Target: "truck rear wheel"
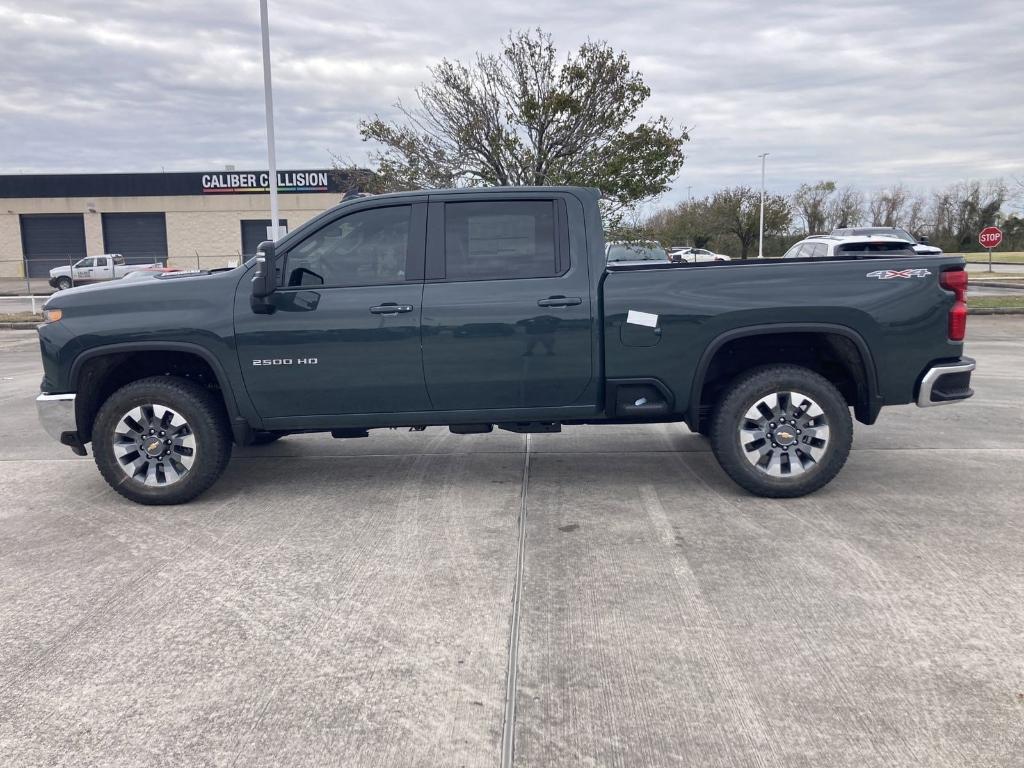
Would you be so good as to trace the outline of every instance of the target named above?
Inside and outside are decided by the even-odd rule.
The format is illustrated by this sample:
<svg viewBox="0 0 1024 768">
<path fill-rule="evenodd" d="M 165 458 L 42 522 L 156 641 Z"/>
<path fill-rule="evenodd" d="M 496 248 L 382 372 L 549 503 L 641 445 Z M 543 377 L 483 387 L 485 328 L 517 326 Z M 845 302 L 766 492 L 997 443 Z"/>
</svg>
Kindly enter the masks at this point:
<svg viewBox="0 0 1024 768">
<path fill-rule="evenodd" d="M 835 477 L 847 460 L 851 448 L 853 428 L 849 408 L 842 395 L 831 382 L 811 370 L 796 365 L 774 365 L 755 369 L 738 379 L 725 393 L 717 406 L 711 427 L 712 449 L 722 468 L 737 484 L 758 496 L 780 498 L 802 496 L 821 488 Z"/>
<path fill-rule="evenodd" d="M 104 478 L 115 491 L 132 501 L 149 505 L 177 504 L 187 502 L 209 488 L 223 472 L 231 455 L 231 434 L 222 406 L 211 392 L 193 381 L 177 377 L 157 376 L 130 383 L 113 393 L 100 408 L 94 423 L 92 436 L 95 461 Z"/>
</svg>

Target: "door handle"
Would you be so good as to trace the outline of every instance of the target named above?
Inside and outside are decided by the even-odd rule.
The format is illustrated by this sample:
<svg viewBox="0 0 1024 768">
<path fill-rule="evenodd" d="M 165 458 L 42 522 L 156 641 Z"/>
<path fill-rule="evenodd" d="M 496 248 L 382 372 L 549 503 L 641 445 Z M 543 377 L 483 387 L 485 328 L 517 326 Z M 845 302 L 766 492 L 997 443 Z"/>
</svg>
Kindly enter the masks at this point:
<svg viewBox="0 0 1024 768">
<path fill-rule="evenodd" d="M 371 307 L 369 310 L 371 314 L 386 315 L 392 315 L 411 312 L 413 309 L 413 305 L 401 305 L 394 303 L 384 303 L 384 304 Z"/>
<path fill-rule="evenodd" d="M 579 297 L 553 296 L 538 300 L 537 304 L 541 307 L 563 307 L 580 305 L 583 300 Z"/>
</svg>

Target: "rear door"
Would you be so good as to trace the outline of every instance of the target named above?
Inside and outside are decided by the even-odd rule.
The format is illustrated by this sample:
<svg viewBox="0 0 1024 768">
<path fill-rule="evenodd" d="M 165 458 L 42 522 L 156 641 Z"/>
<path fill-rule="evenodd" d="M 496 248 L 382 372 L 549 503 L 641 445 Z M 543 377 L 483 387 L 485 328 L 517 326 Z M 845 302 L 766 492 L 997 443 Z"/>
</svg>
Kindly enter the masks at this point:
<svg viewBox="0 0 1024 768">
<path fill-rule="evenodd" d="M 539 192 L 515 194 L 443 194 L 430 196 L 422 327 L 423 368 L 433 408 L 446 411 L 559 407 L 592 404 L 596 397 L 594 386 L 593 311 L 586 243 L 570 237 L 570 217 L 583 232 L 582 209 L 575 197 Z"/>
</svg>

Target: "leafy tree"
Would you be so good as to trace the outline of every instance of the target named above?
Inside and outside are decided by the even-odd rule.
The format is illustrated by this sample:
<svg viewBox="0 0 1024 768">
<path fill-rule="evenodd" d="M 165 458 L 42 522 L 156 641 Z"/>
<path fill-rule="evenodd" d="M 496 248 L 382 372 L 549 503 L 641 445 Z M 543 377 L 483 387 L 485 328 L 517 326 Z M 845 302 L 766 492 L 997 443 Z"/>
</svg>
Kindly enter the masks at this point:
<svg viewBox="0 0 1024 768">
<path fill-rule="evenodd" d="M 827 206 L 828 200 L 836 188 L 835 182 L 822 180 L 812 185 L 806 183 L 797 188 L 792 197 L 793 206 L 798 216 L 804 221 L 805 231 L 809 234 L 819 234 L 825 231 L 827 220 Z"/>
<path fill-rule="evenodd" d="M 637 116 L 651 93 L 640 73 L 633 71 L 627 56 L 602 42 L 587 42 L 560 63 L 551 36 L 539 30 L 509 34 L 498 54 L 480 55 L 470 64 L 446 60 L 428 70 L 433 80 L 415 90 L 417 106 L 395 105 L 402 117 L 391 122 L 376 116 L 359 124 L 362 138 L 384 146 L 370 157 L 377 167 L 373 191 L 489 185 L 529 185 L 570 184 L 600 188 L 607 199 L 606 207 L 620 213 L 638 202 L 664 192 L 683 164 L 683 146 L 689 138 L 686 128 L 676 131 L 664 115 L 637 123 Z"/>
<path fill-rule="evenodd" d="M 760 193 L 746 186 L 739 186 L 722 190 L 715 194 L 710 203 L 711 216 L 716 223 L 718 231 L 732 235 L 739 241 L 741 259 L 747 259 L 751 246 L 758 241 L 760 225 Z M 789 229 L 792 219 L 791 209 L 788 200 L 783 195 L 765 195 L 764 226 L 766 236 L 784 233 Z"/>
<path fill-rule="evenodd" d="M 644 228 L 650 236 L 662 243 L 665 247 L 687 245 L 700 248 L 707 247 L 717 232 L 716 223 L 711 214 L 710 198 L 683 201 L 676 206 L 655 212 L 644 224 Z"/>
</svg>

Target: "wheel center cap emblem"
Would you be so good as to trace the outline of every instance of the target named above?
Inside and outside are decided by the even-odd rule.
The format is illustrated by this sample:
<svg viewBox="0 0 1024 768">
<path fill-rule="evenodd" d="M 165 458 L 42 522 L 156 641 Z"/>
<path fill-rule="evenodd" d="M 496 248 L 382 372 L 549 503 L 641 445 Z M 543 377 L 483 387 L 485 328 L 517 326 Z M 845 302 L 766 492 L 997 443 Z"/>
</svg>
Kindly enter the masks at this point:
<svg viewBox="0 0 1024 768">
<path fill-rule="evenodd" d="M 147 453 L 151 456 L 157 456 L 161 451 L 161 441 L 158 439 L 151 439 L 144 446 Z"/>
<path fill-rule="evenodd" d="M 791 430 L 786 428 L 782 428 L 776 431 L 775 436 L 776 442 L 783 445 L 789 445 L 795 442 L 795 433 Z"/>
</svg>

